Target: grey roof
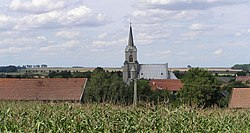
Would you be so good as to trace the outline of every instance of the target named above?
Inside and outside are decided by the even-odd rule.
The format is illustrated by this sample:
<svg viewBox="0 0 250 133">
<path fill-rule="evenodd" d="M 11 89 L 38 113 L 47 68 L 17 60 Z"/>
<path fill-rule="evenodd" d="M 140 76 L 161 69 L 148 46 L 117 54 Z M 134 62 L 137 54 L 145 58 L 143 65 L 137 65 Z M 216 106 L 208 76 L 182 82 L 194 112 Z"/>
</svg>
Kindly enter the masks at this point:
<svg viewBox="0 0 250 133">
<path fill-rule="evenodd" d="M 169 73 L 170 75 L 170 79 L 177 79 L 177 78 L 174 73 L 170 71 Z"/>
<path fill-rule="evenodd" d="M 168 71 L 168 65 L 166 64 L 140 64 L 139 78 L 150 79 L 176 79 L 175 75 L 172 72 Z"/>
</svg>

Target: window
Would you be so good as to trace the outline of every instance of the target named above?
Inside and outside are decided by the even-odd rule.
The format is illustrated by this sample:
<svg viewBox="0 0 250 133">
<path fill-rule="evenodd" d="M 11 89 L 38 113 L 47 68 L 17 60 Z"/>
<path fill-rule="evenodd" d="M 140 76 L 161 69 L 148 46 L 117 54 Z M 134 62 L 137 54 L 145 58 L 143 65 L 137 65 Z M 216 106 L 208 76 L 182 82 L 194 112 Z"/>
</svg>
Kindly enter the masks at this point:
<svg viewBox="0 0 250 133">
<path fill-rule="evenodd" d="M 129 57 L 129 62 L 133 62 L 133 56 L 131 54 Z"/>
</svg>

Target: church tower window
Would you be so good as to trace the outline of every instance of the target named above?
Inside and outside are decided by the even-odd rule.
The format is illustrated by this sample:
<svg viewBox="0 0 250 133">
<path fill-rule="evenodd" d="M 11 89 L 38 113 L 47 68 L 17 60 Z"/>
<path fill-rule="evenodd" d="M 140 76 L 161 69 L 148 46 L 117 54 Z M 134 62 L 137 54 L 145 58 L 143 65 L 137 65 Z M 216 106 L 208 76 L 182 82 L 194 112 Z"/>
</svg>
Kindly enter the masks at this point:
<svg viewBox="0 0 250 133">
<path fill-rule="evenodd" d="M 129 62 L 133 62 L 133 56 L 131 54 L 129 57 Z"/>
</svg>

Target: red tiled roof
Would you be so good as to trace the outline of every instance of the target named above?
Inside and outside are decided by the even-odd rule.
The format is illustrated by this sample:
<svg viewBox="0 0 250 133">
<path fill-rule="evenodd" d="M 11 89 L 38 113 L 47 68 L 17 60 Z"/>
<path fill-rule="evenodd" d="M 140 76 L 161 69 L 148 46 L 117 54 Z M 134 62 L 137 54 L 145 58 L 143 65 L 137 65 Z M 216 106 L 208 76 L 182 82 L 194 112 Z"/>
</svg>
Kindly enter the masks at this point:
<svg viewBox="0 0 250 133">
<path fill-rule="evenodd" d="M 238 81 L 245 82 L 250 81 L 250 76 L 236 76 L 236 81 Z"/>
<path fill-rule="evenodd" d="M 160 89 L 165 89 L 171 91 L 180 91 L 180 90 L 183 86 L 182 82 L 180 81 L 182 80 L 176 79 L 153 79 L 152 81 L 151 79 L 149 84 L 153 90 Z"/>
<path fill-rule="evenodd" d="M 71 78 L 67 79 L 63 78 L 56 78 L 34 79 L 20 79 L 4 78 L 0 78 L 0 100 L 80 100 L 84 88 L 87 80 L 86 78 Z"/>
<path fill-rule="evenodd" d="M 250 88 L 234 88 L 232 91 L 232 93 L 229 105 L 230 108 L 249 108 L 250 106 Z"/>
</svg>

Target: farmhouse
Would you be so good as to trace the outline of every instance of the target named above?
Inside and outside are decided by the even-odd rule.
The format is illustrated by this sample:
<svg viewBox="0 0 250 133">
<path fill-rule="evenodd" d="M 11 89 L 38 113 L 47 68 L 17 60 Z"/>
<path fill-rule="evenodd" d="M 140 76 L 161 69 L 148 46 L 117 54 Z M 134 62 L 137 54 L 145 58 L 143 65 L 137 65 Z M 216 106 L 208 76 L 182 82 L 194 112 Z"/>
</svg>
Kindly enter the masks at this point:
<svg viewBox="0 0 250 133">
<path fill-rule="evenodd" d="M 250 88 L 234 88 L 232 91 L 232 93 L 229 105 L 230 108 L 249 108 L 250 106 Z"/>
<path fill-rule="evenodd" d="M 87 80 L 86 78 L 72 78 L 68 79 L 58 78 L 33 79 L 20 79 L 4 78 L 0 78 L 0 100 L 21 100 L 26 101 L 24 100 L 39 101 L 81 101 L 82 99 L 83 93 Z"/>
</svg>

